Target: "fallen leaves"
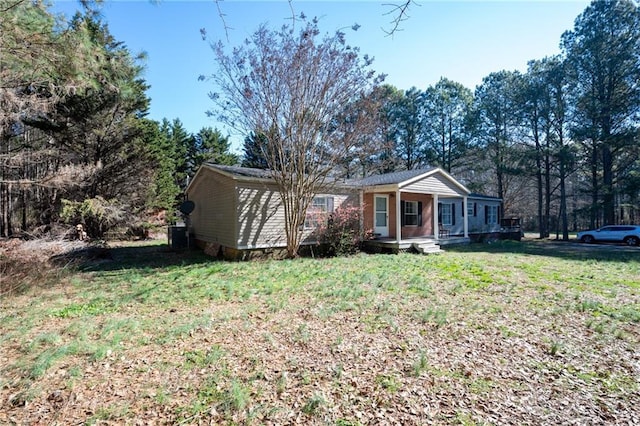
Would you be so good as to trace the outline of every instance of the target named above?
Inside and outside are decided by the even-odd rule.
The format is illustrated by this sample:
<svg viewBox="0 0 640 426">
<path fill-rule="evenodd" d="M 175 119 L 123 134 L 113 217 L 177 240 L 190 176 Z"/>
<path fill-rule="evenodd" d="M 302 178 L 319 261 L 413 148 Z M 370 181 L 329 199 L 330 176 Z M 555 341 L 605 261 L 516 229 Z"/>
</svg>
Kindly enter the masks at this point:
<svg viewBox="0 0 640 426">
<path fill-rule="evenodd" d="M 128 304 L 116 313 L 76 318 L 50 316 L 29 326 L 28 335 L 1 340 L 0 424 L 74 424 L 100 422 L 107 424 L 257 424 L 351 425 L 378 424 L 426 425 L 433 424 L 640 424 L 640 363 L 638 322 L 608 316 L 589 308 L 576 309 L 576 300 L 598 300 L 598 310 L 613 301 L 599 293 L 582 292 L 581 299 L 554 296 L 567 290 L 561 281 L 541 285 L 518 271 L 516 284 L 502 288 L 495 284 L 481 289 L 462 289 L 430 283 L 428 297 L 415 296 L 416 282 L 408 292 L 402 282 L 384 287 L 363 283 L 360 292 L 318 292 L 318 278 L 310 284 L 301 281 L 278 302 L 259 294 L 155 309 L 140 302 Z M 97 357 L 78 352 L 52 364 L 41 377 L 27 379 L 19 362 L 40 339 L 66 345 L 79 321 L 93 322 L 83 338 L 88 347 L 115 339 L 115 333 L 104 331 L 110 319 L 135 320 L 135 325 Z M 31 301 L 23 295 L 0 304 L 2 318 L 18 317 Z M 640 302 L 637 288 L 618 287 L 614 299 L 631 306 Z M 350 301 L 341 309 L 327 309 L 335 306 L 336 299 Z M 266 264 L 273 269 L 285 264 Z"/>
</svg>

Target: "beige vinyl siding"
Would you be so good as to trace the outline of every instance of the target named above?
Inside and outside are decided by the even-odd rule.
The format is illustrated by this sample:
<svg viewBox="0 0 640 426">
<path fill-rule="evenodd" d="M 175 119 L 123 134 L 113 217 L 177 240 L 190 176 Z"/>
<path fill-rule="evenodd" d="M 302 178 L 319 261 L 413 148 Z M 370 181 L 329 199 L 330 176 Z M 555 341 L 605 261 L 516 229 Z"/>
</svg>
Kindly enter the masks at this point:
<svg viewBox="0 0 640 426">
<path fill-rule="evenodd" d="M 273 247 L 282 247 L 286 246 L 285 226 L 284 209 L 276 186 L 264 183 L 244 182 L 237 185 L 238 194 L 237 217 L 236 225 L 238 230 L 237 241 L 237 248 L 243 249 Z"/>
<path fill-rule="evenodd" d="M 284 210 L 276 184 L 263 180 L 254 180 L 232 177 L 214 170 L 203 167 L 197 174 L 188 191 L 188 197 L 195 202 L 196 207 L 191 215 L 191 230 L 198 240 L 217 243 L 227 247 L 239 249 L 254 249 L 286 246 Z M 343 191 L 343 194 L 319 194 L 319 196 L 330 196 L 334 198 L 334 209 L 345 203 L 357 206 L 359 198 L 357 190 L 353 192 Z M 305 237 L 309 237 L 313 230 L 305 230 Z"/>
<path fill-rule="evenodd" d="M 406 192 L 413 192 L 444 195 L 465 195 L 463 191 L 439 173 L 436 173 L 419 180 L 401 188 L 401 191 Z"/>
<path fill-rule="evenodd" d="M 357 207 L 359 204 L 359 194 L 357 191 L 351 192 L 345 192 L 341 193 L 325 193 L 315 195 L 318 197 L 333 197 L 333 205 L 334 211 L 341 207 Z M 317 237 L 315 234 L 315 229 L 304 229 L 302 239 L 303 243 L 317 243 Z"/>
<path fill-rule="evenodd" d="M 233 179 L 203 168 L 199 174 L 197 182 L 189 189 L 188 198 L 195 202 L 195 208 L 190 217 L 191 221 L 191 232 L 195 235 L 196 239 L 209 242 L 215 242 L 230 247 L 235 247 L 235 234 L 236 230 L 235 209 L 236 198 L 235 193 L 235 184 Z"/>
<path fill-rule="evenodd" d="M 239 230 L 237 248 L 244 249 L 274 247 L 285 247 L 286 243 L 284 209 L 276 186 L 262 183 L 243 183 L 238 185 L 238 207 L 237 211 L 238 217 L 237 225 Z M 358 197 L 357 193 L 329 194 L 320 194 L 316 196 L 329 196 L 334 198 L 334 209 L 344 205 L 358 205 Z M 305 229 L 302 238 L 305 243 L 314 242 L 313 229 Z"/>
<path fill-rule="evenodd" d="M 334 204 L 337 209 L 338 206 L 347 207 L 358 207 L 360 203 L 359 196 L 359 192 L 355 190 L 351 192 L 344 192 L 346 193 L 331 195 L 335 197 Z"/>
</svg>

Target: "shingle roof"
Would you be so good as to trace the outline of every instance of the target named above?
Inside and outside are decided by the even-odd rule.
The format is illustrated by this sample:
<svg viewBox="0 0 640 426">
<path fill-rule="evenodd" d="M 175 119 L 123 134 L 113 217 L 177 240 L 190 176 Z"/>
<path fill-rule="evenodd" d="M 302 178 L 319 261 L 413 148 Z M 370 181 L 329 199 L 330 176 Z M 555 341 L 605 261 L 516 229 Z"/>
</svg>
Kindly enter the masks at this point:
<svg viewBox="0 0 640 426">
<path fill-rule="evenodd" d="M 217 169 L 230 174 L 236 177 L 267 179 L 274 179 L 271 170 L 265 169 L 248 168 L 239 166 L 228 166 L 210 163 L 207 163 L 207 166 Z M 352 187 L 351 182 L 346 182 L 342 179 L 332 180 L 332 178 L 326 178 L 326 184 L 334 184 L 341 187 Z"/>
<path fill-rule="evenodd" d="M 233 175 L 237 176 L 268 179 L 272 177 L 269 170 L 251 168 L 236 166 L 229 166 L 211 163 L 207 163 L 208 166 L 224 171 Z"/>
<path fill-rule="evenodd" d="M 389 185 L 398 184 L 434 170 L 434 167 L 422 169 L 401 171 L 377 175 L 373 175 L 359 180 L 336 181 L 341 187 L 361 187 L 383 185 Z M 207 163 L 207 166 L 218 169 L 224 172 L 240 177 L 267 179 L 272 179 L 271 170 L 258 169 L 235 166 L 228 166 L 210 163 Z M 468 197 L 500 200 L 499 198 L 488 196 L 482 194 L 472 193 Z"/>
<path fill-rule="evenodd" d="M 415 170 L 411 170 L 396 172 L 370 176 L 359 180 L 350 181 L 351 184 L 357 186 L 370 186 L 394 184 L 398 184 L 436 169 L 432 167 L 430 168 Z"/>
<path fill-rule="evenodd" d="M 491 200 L 495 200 L 497 201 L 502 200 L 498 197 L 490 196 L 482 194 L 476 193 L 470 193 L 468 196 L 468 197 L 473 198 L 481 198 Z"/>
</svg>

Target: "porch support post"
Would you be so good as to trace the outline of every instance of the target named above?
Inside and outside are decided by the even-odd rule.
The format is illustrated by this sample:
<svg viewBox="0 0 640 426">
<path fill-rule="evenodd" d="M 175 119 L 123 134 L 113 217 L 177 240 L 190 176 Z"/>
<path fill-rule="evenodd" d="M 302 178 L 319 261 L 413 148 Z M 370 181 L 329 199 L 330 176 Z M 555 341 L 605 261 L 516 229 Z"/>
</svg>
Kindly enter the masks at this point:
<svg viewBox="0 0 640 426">
<path fill-rule="evenodd" d="M 464 237 L 468 239 L 468 210 L 467 206 L 468 202 L 468 197 L 464 195 L 463 200 L 463 207 L 462 205 L 463 211 L 463 215 L 464 219 L 463 224 Z"/>
<path fill-rule="evenodd" d="M 404 212 L 401 212 L 401 193 L 399 188 L 397 189 L 396 190 L 396 211 L 395 217 L 396 225 L 396 240 L 400 243 L 402 238 L 401 231 L 401 217 L 400 215 Z"/>
<path fill-rule="evenodd" d="M 439 238 L 439 233 L 438 212 L 438 194 L 434 194 L 433 197 L 433 209 L 432 207 L 433 215 L 433 221 L 434 237 L 437 241 Z"/>
</svg>

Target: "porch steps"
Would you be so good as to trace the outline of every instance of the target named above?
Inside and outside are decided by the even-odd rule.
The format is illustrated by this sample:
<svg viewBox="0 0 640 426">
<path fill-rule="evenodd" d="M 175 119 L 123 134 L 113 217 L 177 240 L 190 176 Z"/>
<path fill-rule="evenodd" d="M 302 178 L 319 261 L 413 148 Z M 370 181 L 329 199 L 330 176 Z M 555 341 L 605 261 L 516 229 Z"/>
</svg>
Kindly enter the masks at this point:
<svg viewBox="0 0 640 426">
<path fill-rule="evenodd" d="M 427 254 L 442 253 L 443 251 L 437 243 L 433 240 L 415 242 L 411 244 L 412 248 L 416 250 L 419 254 Z"/>
</svg>

